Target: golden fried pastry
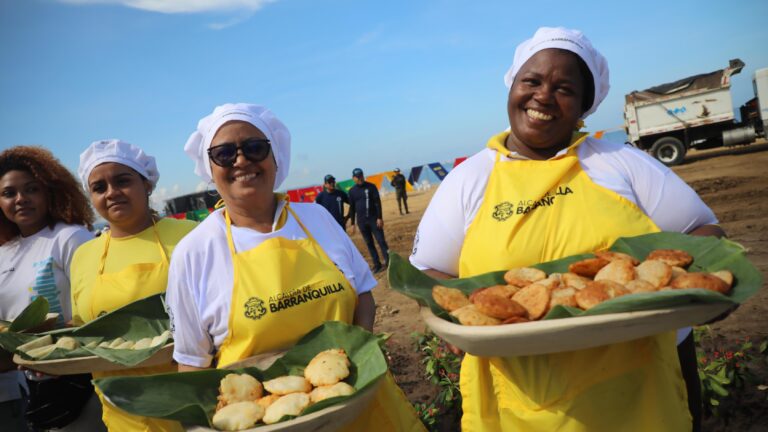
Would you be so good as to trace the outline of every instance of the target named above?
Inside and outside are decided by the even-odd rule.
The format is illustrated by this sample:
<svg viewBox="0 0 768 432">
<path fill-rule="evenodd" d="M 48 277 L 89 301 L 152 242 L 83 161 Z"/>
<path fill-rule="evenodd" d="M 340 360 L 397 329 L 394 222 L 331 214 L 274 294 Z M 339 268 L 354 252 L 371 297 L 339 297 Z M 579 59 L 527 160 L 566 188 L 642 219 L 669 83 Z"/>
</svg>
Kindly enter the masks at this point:
<svg viewBox="0 0 768 432">
<path fill-rule="evenodd" d="M 281 397 L 280 395 L 270 394 L 258 399 L 257 403 L 266 409 L 268 407 L 277 400 Z"/>
<path fill-rule="evenodd" d="M 435 285 L 432 289 L 432 297 L 438 305 L 447 311 L 451 312 L 462 307 L 470 304 L 468 297 L 461 291 L 455 288 L 450 288 L 439 285 Z"/>
<path fill-rule="evenodd" d="M 635 268 L 632 263 L 626 260 L 614 260 L 598 271 L 594 278 L 595 281 L 605 280 L 609 280 L 623 285 L 636 278 Z"/>
<path fill-rule="evenodd" d="M 478 311 L 475 305 L 471 304 L 451 312 L 450 314 L 458 319 L 462 325 L 477 326 L 498 325 L 502 322 L 495 318 L 486 315 Z"/>
<path fill-rule="evenodd" d="M 659 260 L 671 266 L 683 267 L 684 268 L 691 264 L 693 260 L 693 257 L 685 251 L 674 249 L 658 249 L 651 252 L 646 258 L 646 260 Z"/>
<path fill-rule="evenodd" d="M 47 335 L 34 339 L 31 341 L 24 344 L 18 346 L 17 350 L 27 353 L 29 350 L 53 344 L 53 339 L 51 335 Z"/>
<path fill-rule="evenodd" d="M 512 299 L 524 307 L 528 313 L 528 318 L 531 320 L 536 320 L 542 317 L 549 307 L 550 297 L 550 293 L 546 286 L 538 284 L 532 284 L 520 290 Z"/>
<path fill-rule="evenodd" d="M 488 292 L 484 295 L 494 294 L 511 299 L 512 296 L 522 288 L 510 285 L 495 285 L 489 287 L 481 288 L 474 290 L 469 296 L 470 303 L 474 303 L 474 298 L 482 292 Z"/>
<path fill-rule="evenodd" d="M 621 260 L 626 260 L 631 262 L 635 266 L 639 264 L 639 261 L 633 257 L 627 254 L 619 252 L 609 251 L 599 251 L 594 253 L 597 258 L 601 258 L 608 261 Z"/>
<path fill-rule="evenodd" d="M 620 297 L 621 296 L 630 294 L 631 292 L 625 288 L 625 286 L 619 283 L 613 281 L 607 280 L 597 281 L 591 282 L 591 284 L 599 286 L 607 293 L 610 298 Z"/>
<path fill-rule="evenodd" d="M 126 342 L 123 338 L 119 337 L 114 339 L 110 342 L 109 343 L 107 347 L 110 348 L 116 348 Z"/>
<path fill-rule="evenodd" d="M 560 273 L 553 273 L 546 278 L 546 279 L 536 282 L 536 284 L 542 285 L 546 287 L 551 291 L 561 286 L 561 282 L 562 276 Z"/>
<path fill-rule="evenodd" d="M 505 281 L 510 285 L 521 287 L 524 287 L 538 281 L 546 279 L 547 275 L 544 271 L 530 267 L 525 267 L 523 268 L 515 268 L 506 272 L 504 276 Z"/>
<path fill-rule="evenodd" d="M 63 337 L 58 339 L 55 345 L 59 348 L 67 350 L 73 350 L 79 347 L 80 343 L 75 339 L 71 337 Z"/>
<path fill-rule="evenodd" d="M 117 349 L 131 349 L 135 344 L 135 342 L 131 341 L 124 341 L 124 342 L 112 348 Z"/>
<path fill-rule="evenodd" d="M 89 349 L 95 348 L 100 345 L 99 344 L 98 341 L 92 341 L 87 343 L 83 346 L 86 348 L 90 348 Z"/>
<path fill-rule="evenodd" d="M 484 314 L 497 319 L 504 320 L 514 316 L 525 316 L 527 313 L 526 309 L 517 302 L 508 297 L 498 293 L 498 290 L 485 289 L 473 296 L 472 302 L 478 311 Z"/>
<path fill-rule="evenodd" d="M 551 292 L 551 296 L 549 310 L 558 305 L 568 306 L 575 307 L 579 307 L 575 299 L 576 289 L 572 287 L 561 287 L 556 289 Z"/>
<path fill-rule="evenodd" d="M 267 424 L 272 424 L 278 422 L 283 416 L 290 415 L 295 416 L 300 414 L 310 403 L 310 398 L 308 393 L 292 393 L 281 397 L 267 408 L 262 421 Z"/>
<path fill-rule="evenodd" d="M 326 386 L 335 384 L 348 376 L 350 362 L 344 350 L 342 349 L 330 349 L 319 353 L 309 362 L 304 371 L 305 378 L 314 386 Z"/>
<path fill-rule="evenodd" d="M 734 278 L 732 273 L 730 271 L 726 270 L 721 270 L 716 272 L 712 272 L 711 274 L 718 277 L 724 281 L 728 286 L 729 288 L 732 287 Z"/>
<path fill-rule="evenodd" d="M 586 285 L 590 280 L 584 277 L 578 275 L 574 273 L 564 273 L 561 278 L 561 285 L 567 287 L 572 287 L 578 290 L 580 290 L 586 287 Z"/>
<path fill-rule="evenodd" d="M 246 374 L 227 374 L 220 382 L 217 410 L 230 404 L 247 401 L 256 401 L 262 396 L 263 392 L 262 384 L 253 376 Z"/>
<path fill-rule="evenodd" d="M 236 431 L 250 428 L 265 416 L 265 408 L 258 404 L 252 401 L 245 401 L 243 402 L 237 402 L 223 407 L 217 410 L 212 419 L 212 424 L 216 429 L 226 431 Z"/>
<path fill-rule="evenodd" d="M 0 333 L 8 332 L 9 330 L 9 326 L 2 323 L 0 323 Z"/>
<path fill-rule="evenodd" d="M 355 388 L 344 382 L 339 382 L 332 385 L 315 387 L 310 393 L 310 399 L 313 404 L 326 399 L 339 396 L 345 396 L 353 394 L 355 392 Z"/>
<path fill-rule="evenodd" d="M 36 359 L 43 359 L 49 355 L 57 348 L 55 344 L 50 344 L 52 345 L 48 345 L 31 349 L 25 352 L 27 355 Z"/>
<path fill-rule="evenodd" d="M 663 286 L 667 286 L 672 278 L 672 268 L 664 262 L 659 260 L 646 260 L 635 268 L 637 278 L 651 283 L 654 287 L 659 288 Z"/>
<path fill-rule="evenodd" d="M 660 289 L 649 282 L 645 280 L 640 279 L 636 279 L 627 283 L 624 287 L 631 293 L 635 293 L 652 292 L 656 291 Z"/>
<path fill-rule="evenodd" d="M 590 283 L 583 289 L 578 291 L 574 296 L 579 308 L 587 310 L 611 298 L 601 284 Z"/>
<path fill-rule="evenodd" d="M 673 280 L 679 276 L 688 273 L 686 272 L 688 271 L 681 267 L 675 266 L 671 266 L 672 275 L 670 281 Z"/>
<path fill-rule="evenodd" d="M 160 345 L 165 345 L 165 344 L 171 336 L 171 333 L 168 329 L 161 334 L 157 336 L 153 337 L 152 341 L 150 346 L 153 347 Z"/>
<path fill-rule="evenodd" d="M 147 337 L 141 339 L 135 343 L 132 349 L 137 350 L 150 348 L 152 343 L 153 338 L 151 337 Z"/>
<path fill-rule="evenodd" d="M 700 288 L 715 291 L 724 294 L 730 293 L 730 286 L 720 278 L 714 275 L 707 273 L 692 272 L 678 277 L 670 285 L 671 287 L 676 289 L 693 288 Z"/>
<path fill-rule="evenodd" d="M 308 393 L 312 388 L 311 384 L 304 377 L 298 376 L 282 376 L 263 383 L 264 388 L 272 394 L 285 395 L 293 393 Z"/>
<path fill-rule="evenodd" d="M 502 324 L 512 324 L 519 323 L 530 322 L 530 320 L 524 317 L 519 316 L 515 316 L 507 319 L 502 322 Z"/>
<path fill-rule="evenodd" d="M 568 268 L 569 272 L 583 277 L 592 278 L 604 267 L 609 264 L 609 261 L 601 258 L 589 258 L 587 259 L 581 260 L 570 264 Z"/>
</svg>

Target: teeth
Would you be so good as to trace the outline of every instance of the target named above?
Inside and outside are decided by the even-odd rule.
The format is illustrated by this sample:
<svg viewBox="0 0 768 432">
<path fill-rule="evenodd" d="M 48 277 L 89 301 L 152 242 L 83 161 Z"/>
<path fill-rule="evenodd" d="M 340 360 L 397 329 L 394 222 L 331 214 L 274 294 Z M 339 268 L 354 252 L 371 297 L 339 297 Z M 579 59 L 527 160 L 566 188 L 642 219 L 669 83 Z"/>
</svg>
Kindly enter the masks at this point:
<svg viewBox="0 0 768 432">
<path fill-rule="evenodd" d="M 548 121 L 553 119 L 553 116 L 545 114 L 535 110 L 531 109 L 527 109 L 526 112 L 528 116 L 535 119 L 540 120 Z"/>
<path fill-rule="evenodd" d="M 255 178 L 258 176 L 255 174 L 246 174 L 242 175 L 236 176 L 234 178 L 235 181 L 247 181 Z"/>
</svg>

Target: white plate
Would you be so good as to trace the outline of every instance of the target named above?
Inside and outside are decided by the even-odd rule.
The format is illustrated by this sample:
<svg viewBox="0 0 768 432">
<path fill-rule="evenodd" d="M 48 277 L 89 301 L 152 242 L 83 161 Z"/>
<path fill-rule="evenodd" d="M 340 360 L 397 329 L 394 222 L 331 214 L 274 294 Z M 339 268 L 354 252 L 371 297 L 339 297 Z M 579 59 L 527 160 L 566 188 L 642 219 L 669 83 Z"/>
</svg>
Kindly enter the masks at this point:
<svg viewBox="0 0 768 432">
<path fill-rule="evenodd" d="M 25 368 L 30 369 L 52 375 L 68 375 L 131 369 L 162 365 L 172 363 L 172 359 L 174 344 L 170 343 L 139 364 L 129 367 L 114 363 L 100 357 L 95 356 L 91 356 L 63 359 L 33 361 L 24 359 L 16 353 L 13 358 L 13 362 Z"/>
<path fill-rule="evenodd" d="M 483 357 L 508 357 L 562 352 L 589 348 L 632 340 L 706 322 L 720 315 L 733 305 L 725 303 L 688 305 L 664 309 L 585 316 L 494 326 L 465 326 L 448 321 L 434 315 L 428 307 L 421 307 L 421 315 L 428 327 L 441 338 L 468 353 Z"/>
</svg>

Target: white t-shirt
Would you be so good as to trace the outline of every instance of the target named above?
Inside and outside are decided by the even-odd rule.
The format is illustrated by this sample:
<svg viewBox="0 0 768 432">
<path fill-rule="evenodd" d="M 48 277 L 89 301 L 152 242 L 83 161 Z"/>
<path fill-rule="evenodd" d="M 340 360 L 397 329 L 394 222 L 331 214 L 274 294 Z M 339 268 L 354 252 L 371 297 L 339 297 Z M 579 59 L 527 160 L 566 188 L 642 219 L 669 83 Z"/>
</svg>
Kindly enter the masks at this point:
<svg viewBox="0 0 768 432">
<path fill-rule="evenodd" d="M 198 367 L 208 367 L 219 347 L 227 336 L 233 284 L 233 265 L 226 238 L 226 225 L 222 210 L 218 210 L 210 215 L 178 244 L 171 259 L 166 300 L 172 322 L 175 343 L 174 358 L 180 364 Z M 290 203 L 291 207 L 321 247 L 342 272 L 359 295 L 372 289 L 377 283 L 365 261 L 350 239 L 326 209 L 314 203 Z M 303 239 L 307 236 L 290 213 L 284 226 L 270 233 L 261 233 L 251 229 L 231 226 L 236 251 L 246 251 L 254 248 L 267 239 L 281 237 L 293 240 Z M 274 217 L 276 221 L 285 205 L 281 200 Z"/>
<path fill-rule="evenodd" d="M 53 229 L 46 227 L 29 237 L 18 237 L 0 246 L 0 319 L 11 321 L 36 297 L 43 296 L 48 300 L 51 312 L 61 313 L 62 323 L 71 320 L 70 287 L 70 263 L 76 249 L 94 236 L 83 226 L 57 223 Z M 20 398 L 18 386 L 21 374 L 15 371 L 0 374 L 0 402 Z"/>
<path fill-rule="evenodd" d="M 663 231 L 688 232 L 702 225 L 718 223 L 713 212 L 690 187 L 671 170 L 644 152 L 628 145 L 610 142 L 589 137 L 578 147 L 577 152 L 582 169 L 596 184 L 615 192 L 634 203 Z M 497 152 L 489 148 L 485 148 L 465 161 L 449 173 L 440 185 L 432 199 L 418 227 L 410 260 L 413 265 L 422 270 L 430 268 L 452 275 L 458 275 L 459 259 L 466 232 L 482 204 L 487 183 L 494 165 Z M 502 155 L 502 163 L 513 160 Z M 689 330 L 677 336 L 686 337 Z"/>
</svg>

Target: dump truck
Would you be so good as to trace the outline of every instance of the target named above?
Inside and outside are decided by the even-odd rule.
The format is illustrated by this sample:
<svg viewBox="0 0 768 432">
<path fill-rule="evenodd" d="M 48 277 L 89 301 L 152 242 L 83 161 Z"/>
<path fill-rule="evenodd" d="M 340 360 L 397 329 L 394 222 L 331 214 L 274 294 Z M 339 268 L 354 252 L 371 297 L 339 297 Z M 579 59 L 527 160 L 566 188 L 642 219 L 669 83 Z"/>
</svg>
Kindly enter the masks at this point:
<svg viewBox="0 0 768 432">
<path fill-rule="evenodd" d="M 740 59 L 732 59 L 727 68 L 713 72 L 691 76 L 683 79 L 649 88 L 642 91 L 634 91 L 626 95 L 624 112 L 626 133 L 631 144 L 650 153 L 665 165 L 671 166 L 682 163 L 689 148 L 701 149 L 748 144 L 760 137 L 765 137 L 768 129 L 768 67 L 756 71 L 753 78 L 753 84 L 755 96 L 739 108 L 740 121 L 737 121 L 731 91 L 731 77 L 741 71 L 745 65 Z"/>
</svg>

